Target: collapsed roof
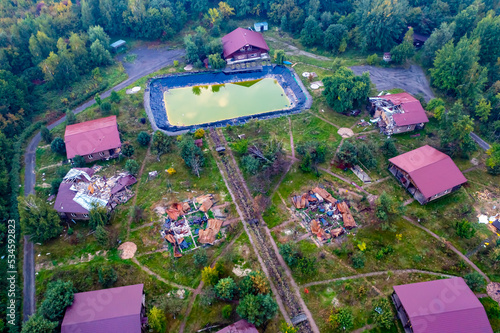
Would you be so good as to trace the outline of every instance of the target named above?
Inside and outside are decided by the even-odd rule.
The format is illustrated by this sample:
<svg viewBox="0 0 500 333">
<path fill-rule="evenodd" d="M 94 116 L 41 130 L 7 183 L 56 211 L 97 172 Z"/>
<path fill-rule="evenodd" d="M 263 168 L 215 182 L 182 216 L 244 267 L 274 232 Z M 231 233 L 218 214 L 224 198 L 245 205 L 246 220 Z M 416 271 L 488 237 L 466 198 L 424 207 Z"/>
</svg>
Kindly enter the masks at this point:
<svg viewBox="0 0 500 333">
<path fill-rule="evenodd" d="M 223 221 L 216 219 L 209 219 L 205 230 L 199 230 L 199 235 L 198 242 L 202 244 L 213 244 L 215 241 L 216 237 L 219 232 L 222 225 Z"/>
<path fill-rule="evenodd" d="M 382 124 L 388 134 L 392 134 L 394 127 L 408 126 L 423 123 L 427 123 L 429 120 L 419 100 L 407 93 L 400 93 L 396 94 L 392 94 L 374 97 L 370 97 L 369 100 L 375 108 L 374 118 L 379 118 L 380 116 L 379 124 Z"/>
<path fill-rule="evenodd" d="M 126 187 L 137 182 L 136 178 L 130 174 L 122 173 L 114 176 L 108 179 L 107 178 L 94 175 L 94 170 L 90 168 L 72 168 L 66 175 L 60 185 L 56 199 L 53 207 L 60 213 L 72 213 L 87 214 L 91 209 L 93 204 L 104 207 L 115 201 L 124 202 L 125 198 L 120 198 L 115 200 Z"/>
</svg>

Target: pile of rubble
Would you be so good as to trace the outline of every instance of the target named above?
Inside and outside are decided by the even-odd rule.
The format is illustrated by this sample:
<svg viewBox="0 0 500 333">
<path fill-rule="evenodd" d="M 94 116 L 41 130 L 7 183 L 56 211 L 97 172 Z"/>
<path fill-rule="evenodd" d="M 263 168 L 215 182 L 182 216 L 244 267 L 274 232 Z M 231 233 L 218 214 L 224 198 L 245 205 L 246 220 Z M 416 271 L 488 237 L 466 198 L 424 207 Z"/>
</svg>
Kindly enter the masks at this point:
<svg viewBox="0 0 500 333">
<path fill-rule="evenodd" d="M 175 257 L 182 257 L 181 251 L 187 250 L 201 246 L 201 244 L 208 244 L 213 245 L 220 231 L 223 221 L 209 218 L 207 213 L 214 204 L 214 198 L 212 194 L 208 194 L 196 198 L 192 201 L 190 200 L 180 203 L 173 203 L 170 207 L 165 210 L 165 221 L 160 232 L 161 236 L 169 243 L 173 246 Z"/>
<path fill-rule="evenodd" d="M 321 243 L 328 242 L 331 238 L 335 238 L 347 232 L 357 226 L 347 203 L 336 199 L 328 192 L 322 188 L 317 187 L 301 195 L 293 196 L 291 200 L 303 222 L 304 227 L 316 236 L 317 240 Z"/>
</svg>

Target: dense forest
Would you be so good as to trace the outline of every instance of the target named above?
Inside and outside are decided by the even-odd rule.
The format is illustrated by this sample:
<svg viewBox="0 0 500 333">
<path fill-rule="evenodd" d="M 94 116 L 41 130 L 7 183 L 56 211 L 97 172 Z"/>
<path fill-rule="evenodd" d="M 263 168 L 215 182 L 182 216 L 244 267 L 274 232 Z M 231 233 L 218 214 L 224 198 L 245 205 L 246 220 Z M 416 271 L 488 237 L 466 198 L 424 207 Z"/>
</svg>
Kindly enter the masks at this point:
<svg viewBox="0 0 500 333">
<path fill-rule="evenodd" d="M 316 47 L 336 55 L 349 50 L 367 54 L 392 50 L 401 61 L 413 56 L 413 46 L 408 47 L 408 28 L 418 34 L 431 35 L 416 58 L 429 71 L 433 86 L 446 97 L 442 104 L 436 101 L 429 110 L 450 120 L 443 123 L 453 131 L 457 122 L 466 128 L 474 127 L 486 140 L 500 141 L 500 6 L 497 0 L 357 0 L 337 1 L 331 0 L 229 0 L 225 2 L 202 0 L 87 0 L 65 1 L 0 0 L 0 150 L 0 219 L 0 256 L 5 253 L 6 225 L 9 217 L 17 219 L 17 198 L 20 182 L 20 159 L 24 142 L 38 127 L 32 125 L 34 117 L 47 111 L 40 96 L 49 91 L 62 91 L 88 73 L 95 73 L 114 62 L 109 48 L 110 36 L 166 41 L 176 38 L 186 27 L 197 32 L 184 39 L 189 61 L 196 62 L 206 55 L 220 52 L 220 44 L 214 43 L 214 39 L 238 26 L 238 20 L 251 17 L 257 20 L 265 20 L 300 39 L 305 47 Z M 500 157 L 491 160 L 490 168 L 500 172 Z M 456 101 L 449 114 L 442 115 L 443 104 L 450 106 Z M 452 148 L 466 152 L 471 148 L 466 145 Z M 0 279 L 3 291 L 6 274 L 2 272 Z M 493 145 L 496 155 L 500 155 L 500 146 Z M 0 302 L 5 305 L 6 295 L 1 293 Z M 5 308 L 1 307 L 0 316 L 5 319 Z"/>
</svg>

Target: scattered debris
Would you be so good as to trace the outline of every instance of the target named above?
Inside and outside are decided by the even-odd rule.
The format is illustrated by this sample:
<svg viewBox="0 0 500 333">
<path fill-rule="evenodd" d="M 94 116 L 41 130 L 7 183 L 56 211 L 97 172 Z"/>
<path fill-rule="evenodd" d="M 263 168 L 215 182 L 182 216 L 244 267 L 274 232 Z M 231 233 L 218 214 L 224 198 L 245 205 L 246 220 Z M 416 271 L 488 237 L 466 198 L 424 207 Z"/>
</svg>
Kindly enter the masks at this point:
<svg viewBox="0 0 500 333">
<path fill-rule="evenodd" d="M 148 180 L 150 180 L 154 179 L 158 176 L 158 172 L 156 171 L 151 171 L 153 172 L 149 172 L 148 175 Z"/>
<path fill-rule="evenodd" d="M 199 237 L 198 241 L 203 244 L 213 244 L 216 238 L 216 237 L 220 230 L 222 224 L 222 220 L 213 219 L 209 219 L 208 221 L 207 228 L 204 230 L 199 230 Z"/>
<path fill-rule="evenodd" d="M 236 276 L 241 277 L 247 276 L 252 270 L 247 268 L 248 269 L 243 268 L 243 267 L 245 263 L 244 261 L 241 265 L 236 264 L 233 269 L 232 271 Z"/>
<path fill-rule="evenodd" d="M 372 182 L 371 178 L 366 173 L 359 165 L 355 165 L 355 166 L 349 169 L 362 181 L 366 184 Z"/>
</svg>

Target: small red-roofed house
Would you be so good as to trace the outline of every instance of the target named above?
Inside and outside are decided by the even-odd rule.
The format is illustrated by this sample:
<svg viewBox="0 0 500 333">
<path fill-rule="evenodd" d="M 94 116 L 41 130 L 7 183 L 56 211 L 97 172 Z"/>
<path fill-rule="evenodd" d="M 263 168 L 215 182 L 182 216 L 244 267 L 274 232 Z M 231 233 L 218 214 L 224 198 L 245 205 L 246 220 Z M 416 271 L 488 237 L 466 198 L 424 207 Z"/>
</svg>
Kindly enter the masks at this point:
<svg viewBox="0 0 500 333">
<path fill-rule="evenodd" d="M 459 189 L 467 180 L 449 156 L 432 147 L 426 145 L 390 159 L 389 170 L 397 179 L 414 197 L 421 204 L 425 204 L 442 196 L 455 191 Z"/>
<path fill-rule="evenodd" d="M 67 126 L 65 132 L 64 140 L 66 147 L 67 158 L 72 159 L 78 155 L 82 156 L 88 164 L 89 163 L 98 160 L 117 157 L 121 147 L 121 142 L 117 124 L 116 115 Z"/>
<path fill-rule="evenodd" d="M 395 286 L 392 297 L 399 318 L 403 325 L 405 333 L 493 333 L 484 307 L 462 278 L 455 277 L 453 278 Z"/>
<path fill-rule="evenodd" d="M 242 28 L 237 28 L 222 38 L 223 52 L 224 58 L 228 64 L 233 64 L 251 61 L 269 59 L 269 48 L 261 33 Z"/>
</svg>

